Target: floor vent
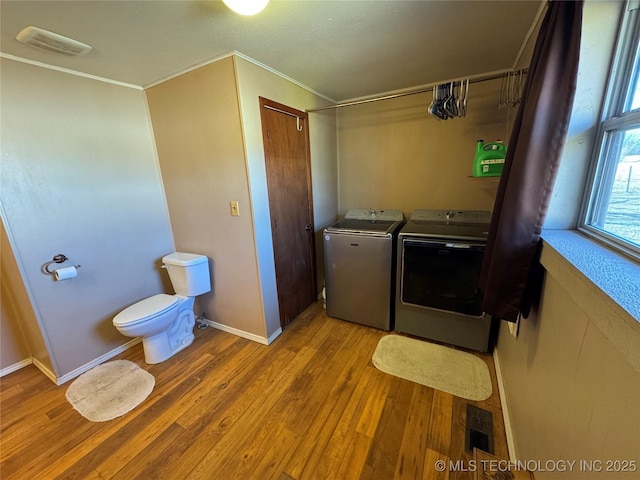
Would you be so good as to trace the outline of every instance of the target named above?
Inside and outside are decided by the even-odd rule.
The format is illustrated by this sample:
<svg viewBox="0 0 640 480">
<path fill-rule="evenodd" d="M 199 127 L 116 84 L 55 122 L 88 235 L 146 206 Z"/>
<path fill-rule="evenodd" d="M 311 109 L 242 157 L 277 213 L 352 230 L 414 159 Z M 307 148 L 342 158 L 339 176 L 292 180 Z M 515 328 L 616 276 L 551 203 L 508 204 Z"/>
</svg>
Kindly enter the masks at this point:
<svg viewBox="0 0 640 480">
<path fill-rule="evenodd" d="M 467 403 L 466 417 L 465 438 L 465 449 L 468 453 L 472 453 L 474 448 L 478 449 L 491 454 L 495 453 L 494 452 L 493 425 L 492 413 L 488 411 Z"/>
</svg>

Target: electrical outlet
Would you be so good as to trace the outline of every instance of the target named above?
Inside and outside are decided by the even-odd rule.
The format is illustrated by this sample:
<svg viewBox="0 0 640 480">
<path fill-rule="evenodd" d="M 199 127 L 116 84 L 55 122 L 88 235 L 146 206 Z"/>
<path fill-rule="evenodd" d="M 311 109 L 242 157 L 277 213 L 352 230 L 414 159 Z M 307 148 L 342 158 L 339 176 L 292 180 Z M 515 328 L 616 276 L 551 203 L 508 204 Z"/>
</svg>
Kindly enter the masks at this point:
<svg viewBox="0 0 640 480">
<path fill-rule="evenodd" d="M 234 216 L 238 216 L 240 215 L 239 210 L 239 205 L 238 201 L 231 201 L 230 204 L 231 215 Z"/>
</svg>

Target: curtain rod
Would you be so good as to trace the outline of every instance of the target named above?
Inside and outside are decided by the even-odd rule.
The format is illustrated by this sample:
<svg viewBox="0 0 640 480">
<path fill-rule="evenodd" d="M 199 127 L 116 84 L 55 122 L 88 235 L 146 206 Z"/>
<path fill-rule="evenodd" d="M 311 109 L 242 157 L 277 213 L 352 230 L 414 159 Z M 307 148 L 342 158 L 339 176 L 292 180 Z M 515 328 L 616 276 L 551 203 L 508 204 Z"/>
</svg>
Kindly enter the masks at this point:
<svg viewBox="0 0 640 480">
<path fill-rule="evenodd" d="M 306 113 L 310 113 L 319 111 L 369 103 L 384 100 L 392 99 L 410 95 L 418 94 L 432 91 L 435 86 L 450 83 L 453 81 L 448 81 L 446 82 L 440 82 L 415 90 L 388 95 L 379 97 L 375 97 L 343 103 L 310 109 L 305 110 Z M 507 76 L 517 72 L 528 73 L 528 68 L 514 71 L 510 70 L 469 79 L 470 84 L 482 82 L 506 77 Z"/>
</svg>

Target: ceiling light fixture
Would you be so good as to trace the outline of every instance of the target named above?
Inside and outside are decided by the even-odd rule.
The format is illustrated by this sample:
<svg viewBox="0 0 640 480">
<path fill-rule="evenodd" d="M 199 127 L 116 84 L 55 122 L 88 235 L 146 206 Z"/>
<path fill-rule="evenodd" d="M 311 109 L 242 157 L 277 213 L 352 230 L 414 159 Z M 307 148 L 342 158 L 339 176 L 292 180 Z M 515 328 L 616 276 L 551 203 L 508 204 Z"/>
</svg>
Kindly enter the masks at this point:
<svg viewBox="0 0 640 480">
<path fill-rule="evenodd" d="M 263 10 L 269 2 L 269 0 L 223 0 L 224 3 L 233 11 L 239 14 L 248 16 L 257 14 Z"/>
</svg>

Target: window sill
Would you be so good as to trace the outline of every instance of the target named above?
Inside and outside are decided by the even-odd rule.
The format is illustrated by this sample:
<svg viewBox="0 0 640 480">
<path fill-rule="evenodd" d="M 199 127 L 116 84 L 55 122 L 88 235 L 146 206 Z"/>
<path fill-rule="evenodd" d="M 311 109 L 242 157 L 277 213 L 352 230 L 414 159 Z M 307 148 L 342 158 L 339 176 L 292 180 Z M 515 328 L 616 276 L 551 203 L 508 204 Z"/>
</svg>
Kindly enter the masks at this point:
<svg viewBox="0 0 640 480">
<path fill-rule="evenodd" d="M 630 259 L 603 246 L 576 231 L 560 230 L 544 230 L 542 234 L 543 246 L 540 260 L 546 271 L 562 284 L 569 295 L 584 311 L 595 325 L 624 356 L 636 371 L 640 373 L 640 265 Z"/>
</svg>

